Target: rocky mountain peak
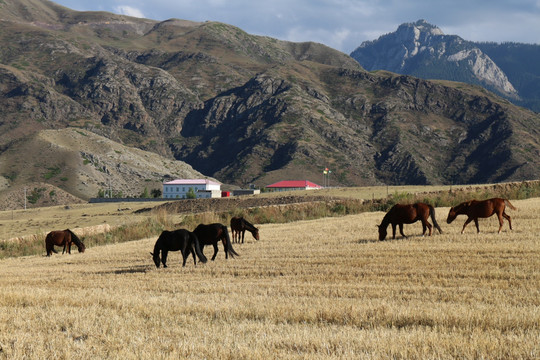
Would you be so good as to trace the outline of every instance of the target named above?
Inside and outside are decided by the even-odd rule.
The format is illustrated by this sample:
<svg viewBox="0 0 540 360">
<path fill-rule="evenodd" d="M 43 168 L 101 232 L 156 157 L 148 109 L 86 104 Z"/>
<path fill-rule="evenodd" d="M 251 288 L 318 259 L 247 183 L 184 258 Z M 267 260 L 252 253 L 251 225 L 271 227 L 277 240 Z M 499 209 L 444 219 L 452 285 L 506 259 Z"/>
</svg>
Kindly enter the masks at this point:
<svg viewBox="0 0 540 360">
<path fill-rule="evenodd" d="M 474 43 L 467 41 L 456 35 L 445 35 L 441 29 L 421 19 L 413 23 L 405 23 L 399 26 L 395 32 L 384 35 L 373 41 L 363 42 L 351 55 L 367 70 L 387 70 L 396 73 L 434 79 L 444 79 L 481 85 L 510 99 L 518 99 L 518 94 L 506 75 L 492 60 L 489 56 L 482 52 Z"/>
</svg>

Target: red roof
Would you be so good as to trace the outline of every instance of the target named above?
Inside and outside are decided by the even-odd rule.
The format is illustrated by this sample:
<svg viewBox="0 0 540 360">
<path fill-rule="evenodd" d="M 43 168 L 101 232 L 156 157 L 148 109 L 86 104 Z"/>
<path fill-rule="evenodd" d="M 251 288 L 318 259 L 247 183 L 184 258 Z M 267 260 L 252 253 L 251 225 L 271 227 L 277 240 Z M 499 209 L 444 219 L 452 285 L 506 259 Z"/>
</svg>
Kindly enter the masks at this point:
<svg viewBox="0 0 540 360">
<path fill-rule="evenodd" d="M 305 180 L 299 180 L 295 181 L 281 181 L 267 186 L 267 188 L 322 188 L 321 186 L 309 181 Z"/>
</svg>

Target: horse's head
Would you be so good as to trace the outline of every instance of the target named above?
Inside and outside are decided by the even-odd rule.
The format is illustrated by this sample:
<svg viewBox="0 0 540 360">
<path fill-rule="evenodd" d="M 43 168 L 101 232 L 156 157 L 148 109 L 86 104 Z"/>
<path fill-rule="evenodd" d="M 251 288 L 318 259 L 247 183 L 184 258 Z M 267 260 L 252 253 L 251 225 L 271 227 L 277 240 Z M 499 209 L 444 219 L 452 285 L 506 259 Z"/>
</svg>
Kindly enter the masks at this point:
<svg viewBox="0 0 540 360">
<path fill-rule="evenodd" d="M 252 234 L 255 239 L 258 240 L 260 239 L 259 235 L 259 231 L 258 228 L 255 228 L 255 230 Z"/>
<path fill-rule="evenodd" d="M 81 240 L 79 247 L 78 245 L 78 249 L 79 253 L 84 253 L 85 251 L 85 246 L 83 242 Z"/>
<path fill-rule="evenodd" d="M 150 252 L 151 256 L 152 254 L 153 260 L 157 268 L 161 267 L 160 266 L 160 262 L 159 253 L 154 253 Z"/>
<path fill-rule="evenodd" d="M 447 223 L 449 224 L 453 221 L 454 221 L 457 216 L 457 213 L 454 207 L 451 207 L 449 211 L 447 219 Z"/>
<path fill-rule="evenodd" d="M 385 239 L 387 235 L 387 227 L 379 225 L 377 225 L 379 234 L 379 240 L 381 241 Z"/>
</svg>

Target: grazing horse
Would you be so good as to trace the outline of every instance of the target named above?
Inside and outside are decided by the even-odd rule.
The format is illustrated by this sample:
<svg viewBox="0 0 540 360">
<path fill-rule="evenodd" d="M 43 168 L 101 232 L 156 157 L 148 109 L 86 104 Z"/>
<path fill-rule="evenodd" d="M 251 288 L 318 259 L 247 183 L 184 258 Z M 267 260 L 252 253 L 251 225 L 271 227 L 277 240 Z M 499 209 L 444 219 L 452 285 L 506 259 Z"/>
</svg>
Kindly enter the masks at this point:
<svg viewBox="0 0 540 360">
<path fill-rule="evenodd" d="M 259 240 L 259 229 L 254 226 L 242 217 L 233 217 L 230 222 L 231 230 L 233 238 L 233 243 L 240 242 L 240 233 L 241 235 L 242 243 L 244 243 L 244 236 L 246 230 L 251 232 L 253 237 L 257 240 Z"/>
<path fill-rule="evenodd" d="M 240 255 L 233 250 L 227 227 L 224 225 L 219 223 L 207 224 L 209 225 L 200 224 L 195 228 L 194 232 L 199 240 L 201 247 L 201 253 L 204 249 L 204 246 L 209 245 L 213 245 L 214 249 L 214 253 L 211 260 L 214 261 L 218 252 L 218 241 L 221 240 L 223 244 L 225 253 L 227 260 L 229 255 L 233 258 L 235 255 L 238 256 Z"/>
<path fill-rule="evenodd" d="M 201 251 L 200 248 L 198 239 L 195 234 L 184 229 L 178 229 L 180 230 L 168 231 L 166 230 L 161 233 L 155 244 L 153 252 L 149 253 L 152 255 L 155 264 L 158 269 L 160 266 L 160 262 L 162 263 L 164 268 L 166 268 L 167 255 L 169 251 L 176 251 L 180 250 L 182 254 L 183 260 L 182 266 L 185 266 L 188 257 L 191 252 L 194 260 L 194 264 L 196 265 L 196 259 L 195 255 L 196 253 L 202 263 L 206 263 L 207 259 Z M 161 261 L 160 258 L 160 250 L 161 252 Z"/>
<path fill-rule="evenodd" d="M 383 240 L 386 238 L 388 225 L 392 223 L 393 239 L 395 239 L 396 225 L 399 225 L 399 229 L 402 236 L 406 238 L 403 232 L 403 224 L 411 224 L 419 220 L 422 222 L 423 231 L 422 235 L 424 235 L 427 227 L 429 230 L 429 236 L 432 236 L 432 225 L 427 221 L 430 215 L 434 225 L 439 232 L 442 233 L 442 231 L 435 219 L 435 210 L 433 206 L 423 203 L 416 203 L 407 205 L 397 204 L 392 207 L 384 217 L 380 225 L 378 225 L 379 231 L 379 240 Z"/>
<path fill-rule="evenodd" d="M 518 210 L 509 201 L 508 199 L 496 198 L 491 198 L 483 201 L 473 200 L 462 203 L 450 209 L 447 219 L 447 223 L 450 224 L 457 216 L 462 214 L 468 216 L 468 218 L 464 224 L 461 233 L 463 234 L 466 226 L 472 221 L 474 220 L 478 234 L 480 231 L 478 222 L 478 218 L 485 218 L 490 217 L 494 214 L 497 214 L 499 221 L 499 228 L 498 233 L 501 233 L 503 225 L 503 217 L 507 219 L 509 223 L 510 230 L 512 230 L 511 217 L 505 213 L 505 208 L 507 204 L 512 210 Z"/>
<path fill-rule="evenodd" d="M 53 253 L 57 253 L 53 246 L 63 246 L 63 250 L 62 255 L 66 252 L 67 247 L 67 253 L 71 255 L 71 246 L 73 242 L 77 246 L 80 253 L 84 253 L 85 249 L 84 244 L 71 230 L 68 229 L 64 230 L 58 230 L 49 232 L 46 237 L 45 244 L 48 257 Z"/>
</svg>

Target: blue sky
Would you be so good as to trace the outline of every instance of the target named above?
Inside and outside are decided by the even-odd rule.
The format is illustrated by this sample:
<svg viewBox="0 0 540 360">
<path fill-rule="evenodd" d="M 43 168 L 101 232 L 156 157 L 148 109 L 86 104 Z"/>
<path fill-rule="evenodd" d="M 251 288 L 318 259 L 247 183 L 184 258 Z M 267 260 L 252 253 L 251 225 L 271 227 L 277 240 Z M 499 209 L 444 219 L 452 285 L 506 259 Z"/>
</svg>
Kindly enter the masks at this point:
<svg viewBox="0 0 540 360">
<path fill-rule="evenodd" d="M 446 34 L 458 35 L 467 40 L 503 42 L 509 41 L 540 44 L 540 0 L 430 0 L 288 0 L 133 0 L 56 0 L 55 2 L 74 10 L 85 11 L 105 11 L 121 14 L 158 20 L 174 18 L 196 21 L 219 21 L 236 26 L 251 34 L 264 35 L 284 40 L 299 42 L 304 41 L 315 41 L 347 53 L 352 51 L 364 41 L 373 40 L 384 34 L 395 31 L 400 24 L 424 19 L 430 23 L 439 27 Z"/>
</svg>

